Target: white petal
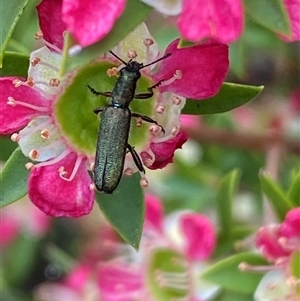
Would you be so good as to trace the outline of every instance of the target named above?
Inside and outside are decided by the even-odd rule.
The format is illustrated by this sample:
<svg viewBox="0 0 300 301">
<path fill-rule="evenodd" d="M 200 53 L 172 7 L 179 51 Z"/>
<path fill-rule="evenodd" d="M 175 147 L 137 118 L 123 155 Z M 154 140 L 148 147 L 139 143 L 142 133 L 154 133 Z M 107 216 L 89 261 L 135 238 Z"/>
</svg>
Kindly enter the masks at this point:
<svg viewBox="0 0 300 301">
<path fill-rule="evenodd" d="M 182 7 L 182 0 L 140 0 L 143 2 L 153 7 L 158 11 L 163 14 L 168 15 L 177 15 L 181 13 Z"/>
</svg>

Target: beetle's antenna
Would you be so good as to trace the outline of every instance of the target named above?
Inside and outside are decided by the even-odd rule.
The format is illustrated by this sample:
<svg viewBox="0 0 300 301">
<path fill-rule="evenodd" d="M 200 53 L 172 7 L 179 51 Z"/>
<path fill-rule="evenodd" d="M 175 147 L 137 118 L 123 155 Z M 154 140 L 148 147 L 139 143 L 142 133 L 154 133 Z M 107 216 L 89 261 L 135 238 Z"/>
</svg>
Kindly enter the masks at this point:
<svg viewBox="0 0 300 301">
<path fill-rule="evenodd" d="M 165 59 L 166 58 L 172 55 L 172 53 L 166 53 L 164 56 L 146 65 L 144 65 L 139 69 L 142 69 L 151 65 Z"/>
<path fill-rule="evenodd" d="M 128 63 L 121 59 L 121 58 L 111 51 L 109 51 L 110 53 L 120 61 L 127 66 L 128 64 Z"/>
</svg>

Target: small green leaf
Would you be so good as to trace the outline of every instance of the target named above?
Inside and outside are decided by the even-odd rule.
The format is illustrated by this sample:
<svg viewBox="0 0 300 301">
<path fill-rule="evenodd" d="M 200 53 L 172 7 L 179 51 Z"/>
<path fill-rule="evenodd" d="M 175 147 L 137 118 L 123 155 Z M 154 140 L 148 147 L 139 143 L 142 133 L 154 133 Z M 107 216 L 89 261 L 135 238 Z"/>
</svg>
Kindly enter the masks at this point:
<svg viewBox="0 0 300 301">
<path fill-rule="evenodd" d="M 18 146 L 18 144 L 14 142 L 8 137 L 4 136 L 0 136 L 0 161 L 4 161 L 4 162 L 8 160 L 10 156 L 13 152 Z"/>
<path fill-rule="evenodd" d="M 294 207 L 293 206 L 287 195 L 276 182 L 267 176 L 266 176 L 262 174 L 260 176 L 260 181 L 262 192 L 266 195 L 268 199 L 272 204 L 275 211 L 277 215 L 280 220 L 284 220 L 285 216 L 289 210 L 290 210 Z"/>
<path fill-rule="evenodd" d="M 152 252 L 151 257 L 148 264 L 147 275 L 147 280 L 148 286 L 155 300 L 165 301 L 180 300 L 185 300 L 188 294 L 188 283 L 189 281 L 187 269 L 187 263 L 184 257 L 180 254 L 172 250 L 168 249 L 159 249 Z M 172 273 L 174 276 L 174 283 L 172 283 Z M 163 282 L 166 285 L 162 285 Z"/>
<path fill-rule="evenodd" d="M 29 65 L 29 57 L 25 55 L 16 53 L 14 52 L 5 52 L 3 60 L 3 68 L 0 69 L 0 77 L 16 76 L 21 77 L 27 78 L 27 73 Z"/>
<path fill-rule="evenodd" d="M 289 20 L 286 9 L 282 0 L 263 0 L 257 1 L 249 0 L 245 0 L 244 2 L 247 14 L 256 22 L 261 25 L 274 32 L 282 34 L 289 36 L 291 35 L 291 29 Z"/>
<path fill-rule="evenodd" d="M 88 63 L 92 60 L 96 58 L 101 54 L 111 49 L 128 34 L 138 25 L 143 22 L 152 10 L 152 8 L 138 0 L 131 0 L 127 1 L 126 8 L 121 16 L 116 22 L 113 28 L 110 33 L 98 42 L 90 46 L 86 47 L 77 55 L 73 57 L 68 56 L 64 58 L 66 60 L 62 67 L 66 69 L 59 70 L 61 74 L 71 71 L 84 65 Z M 64 50 L 64 54 L 68 52 Z"/>
<path fill-rule="evenodd" d="M 300 279 L 300 251 L 294 251 L 291 256 L 289 266 L 291 273 L 296 279 Z"/>
<path fill-rule="evenodd" d="M 206 280 L 219 285 L 226 289 L 244 294 L 249 294 L 254 292 L 264 274 L 258 274 L 252 271 L 241 271 L 238 267 L 240 263 L 245 262 L 251 265 L 267 265 L 267 261 L 259 255 L 251 253 L 239 253 L 241 254 L 234 255 L 219 262 L 214 265 L 202 274 L 202 278 Z"/>
<path fill-rule="evenodd" d="M 291 201 L 295 207 L 300 206 L 300 172 L 298 172 L 294 177 L 291 185 L 288 191 L 288 197 Z"/>
<path fill-rule="evenodd" d="M 233 170 L 221 180 L 220 186 L 218 192 L 217 199 L 218 209 L 219 223 L 222 234 L 224 240 L 229 241 L 232 239 L 232 202 L 238 186 L 240 176 L 240 172 L 237 170 Z"/>
<path fill-rule="evenodd" d="M 0 174 L 0 186 L 1 190 L 0 199 L 0 208 L 5 206 L 16 201 L 22 197 L 27 194 L 27 180 L 29 175 L 29 171 L 25 168 L 25 164 L 30 161 L 27 157 L 25 157 L 19 148 L 17 148 L 6 163 L 3 169 Z"/>
<path fill-rule="evenodd" d="M 2 62 L 5 50 L 12 35 L 14 29 L 23 11 L 29 0 L 1 0 L 1 9 L 0 36 L 0 69 L 2 66 Z"/>
<path fill-rule="evenodd" d="M 182 111 L 183 114 L 201 115 L 210 114 L 214 114 L 226 112 L 232 110 L 245 104 L 251 100 L 259 94 L 262 90 L 264 86 L 253 86 L 243 85 L 232 83 L 223 83 L 217 95 L 213 96 L 204 100 L 199 100 L 187 99 L 185 106 Z"/>
<path fill-rule="evenodd" d="M 100 208 L 108 220 L 124 240 L 136 249 L 138 249 L 143 227 L 145 207 L 144 202 L 144 193 L 139 183 L 140 177 L 139 173 L 136 173 L 130 177 L 123 176 L 119 185 L 112 195 L 101 193 L 96 193 L 96 200 Z"/>
</svg>

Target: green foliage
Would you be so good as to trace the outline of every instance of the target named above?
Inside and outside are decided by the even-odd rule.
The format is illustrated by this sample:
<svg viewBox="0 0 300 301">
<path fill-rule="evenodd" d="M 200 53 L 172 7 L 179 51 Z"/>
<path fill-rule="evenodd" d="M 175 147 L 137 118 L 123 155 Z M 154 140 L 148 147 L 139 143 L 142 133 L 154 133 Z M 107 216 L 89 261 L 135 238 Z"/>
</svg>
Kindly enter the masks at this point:
<svg viewBox="0 0 300 301">
<path fill-rule="evenodd" d="M 29 171 L 25 168 L 25 164 L 30 161 L 27 157 L 26 158 L 18 147 L 9 158 L 0 174 L 0 185 L 1 189 L 0 200 L 0 207 L 3 207 L 16 201 L 27 194 L 27 180 L 29 175 Z"/>
<path fill-rule="evenodd" d="M 217 95 L 211 97 L 204 100 L 199 101 L 191 99 L 187 99 L 186 104 L 182 111 L 183 114 L 203 115 L 208 114 L 214 114 L 226 112 L 232 110 L 245 104 L 251 100 L 259 94 L 262 90 L 263 86 L 256 87 L 231 83 L 223 83 Z"/>
<path fill-rule="evenodd" d="M 289 199 L 293 204 L 295 207 L 300 206 L 300 171 L 298 171 L 294 177 L 291 184 L 287 195 Z"/>
<path fill-rule="evenodd" d="M 2 63 L 5 50 L 12 35 L 14 29 L 23 11 L 29 0 L 1 0 L 1 11 L 0 34 L 0 68 L 2 67 Z"/>
<path fill-rule="evenodd" d="M 269 177 L 265 175 L 261 174 L 260 176 L 260 180 L 262 192 L 266 195 L 268 199 L 272 204 L 275 211 L 278 217 L 281 221 L 283 221 L 287 212 L 293 208 L 293 205 L 288 196 L 276 182 Z"/>
<path fill-rule="evenodd" d="M 253 272 L 249 271 L 241 271 L 238 267 L 240 263 L 245 262 L 252 265 L 266 265 L 267 263 L 261 256 L 256 254 L 250 253 L 240 253 L 240 254 L 232 256 L 218 262 L 212 266 L 206 271 L 202 274 L 201 278 L 203 279 L 219 285 L 225 289 L 243 294 L 249 294 L 254 292 L 260 281 L 263 275 L 264 274 L 257 274 Z"/>
<path fill-rule="evenodd" d="M 137 172 L 130 177 L 123 176 L 119 185 L 112 195 L 101 193 L 96 193 L 96 200 L 101 210 L 107 219 L 124 240 L 136 249 L 138 249 L 143 226 L 145 206 L 144 201 L 143 191 L 139 184 L 140 176 Z"/>
<path fill-rule="evenodd" d="M 0 69 L 0 77 L 10 76 L 19 77 L 17 76 L 26 78 L 29 65 L 29 58 L 28 56 L 12 52 L 5 52 L 3 60 L 3 68 Z"/>
</svg>

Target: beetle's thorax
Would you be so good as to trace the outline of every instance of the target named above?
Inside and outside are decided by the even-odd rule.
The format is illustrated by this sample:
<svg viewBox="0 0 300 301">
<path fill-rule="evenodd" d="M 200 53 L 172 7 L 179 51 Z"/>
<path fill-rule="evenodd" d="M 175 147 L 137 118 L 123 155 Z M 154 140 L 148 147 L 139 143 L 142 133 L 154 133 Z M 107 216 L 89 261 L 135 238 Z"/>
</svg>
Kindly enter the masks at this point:
<svg viewBox="0 0 300 301">
<path fill-rule="evenodd" d="M 140 70 L 143 65 L 137 62 L 133 61 L 134 62 L 131 62 L 126 66 L 120 70 L 120 75 L 114 89 L 112 93 L 112 105 L 113 105 L 121 107 L 127 107 L 134 97 L 135 92 L 136 88 L 136 84 L 138 80 L 141 76 Z"/>
</svg>

